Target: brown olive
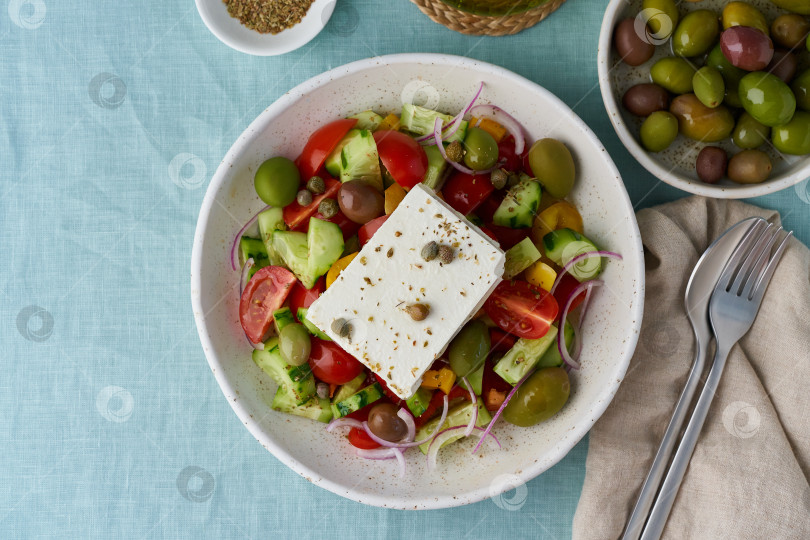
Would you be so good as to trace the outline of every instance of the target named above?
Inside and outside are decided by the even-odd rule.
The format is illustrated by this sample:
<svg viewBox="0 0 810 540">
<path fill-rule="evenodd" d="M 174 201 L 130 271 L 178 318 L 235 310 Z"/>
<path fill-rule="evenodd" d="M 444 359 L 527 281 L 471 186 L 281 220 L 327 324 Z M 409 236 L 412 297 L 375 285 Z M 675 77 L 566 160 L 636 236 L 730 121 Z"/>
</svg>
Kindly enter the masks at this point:
<svg viewBox="0 0 810 540">
<path fill-rule="evenodd" d="M 400 442 L 407 434 L 407 426 L 403 420 L 397 416 L 398 407 L 390 403 L 382 403 L 373 407 L 369 413 L 368 422 L 369 429 L 377 436 L 387 441 L 394 442 Z"/>
<path fill-rule="evenodd" d="M 791 49 L 797 48 L 803 44 L 810 30 L 810 22 L 800 15 L 796 14 L 784 14 L 776 18 L 771 26 L 771 32 L 773 40 L 778 44 L 786 48 Z"/>
<path fill-rule="evenodd" d="M 697 174 L 702 181 L 711 184 L 718 182 L 726 173 L 728 161 L 726 152 L 721 148 L 713 146 L 707 146 L 701 150 L 697 158 L 696 165 Z"/>
<path fill-rule="evenodd" d="M 372 186 L 360 180 L 356 180 L 343 183 L 338 194 L 338 201 L 341 211 L 352 221 L 360 224 L 364 224 L 384 214 L 384 198 L 382 193 Z"/>
<path fill-rule="evenodd" d="M 772 169 L 771 159 L 764 152 L 754 149 L 749 149 L 741 152 L 732 157 L 728 165 L 728 177 L 735 182 L 745 184 L 753 184 L 760 183 L 766 180 Z"/>
<path fill-rule="evenodd" d="M 774 52 L 773 59 L 765 70 L 779 78 L 784 82 L 788 84 L 792 81 L 796 74 L 798 67 L 798 61 L 795 55 L 785 50 L 779 49 Z"/>
<path fill-rule="evenodd" d="M 628 65 L 635 66 L 641 65 L 652 57 L 655 50 L 655 46 L 642 39 L 635 30 L 635 19 L 629 18 L 623 20 L 617 25 L 614 35 L 614 41 L 615 47 L 622 60 Z"/>
<path fill-rule="evenodd" d="M 664 88 L 656 84 L 650 83 L 643 83 L 631 87 L 623 96 L 623 104 L 626 109 L 633 114 L 639 116 L 644 117 L 648 116 L 654 112 L 667 109 L 670 101 L 669 94 Z"/>
</svg>

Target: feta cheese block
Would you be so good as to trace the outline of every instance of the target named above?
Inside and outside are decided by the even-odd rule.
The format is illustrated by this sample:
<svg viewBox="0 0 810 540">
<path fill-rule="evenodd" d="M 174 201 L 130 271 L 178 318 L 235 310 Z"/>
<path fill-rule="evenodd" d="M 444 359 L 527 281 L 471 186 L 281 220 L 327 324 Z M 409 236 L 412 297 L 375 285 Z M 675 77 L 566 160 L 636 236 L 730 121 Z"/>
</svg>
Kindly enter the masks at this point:
<svg viewBox="0 0 810 540">
<path fill-rule="evenodd" d="M 389 388 L 401 398 L 408 398 L 419 388 L 423 374 L 443 353 L 454 336 L 476 313 L 500 281 L 504 270 L 505 255 L 494 241 L 436 196 L 434 192 L 420 184 L 414 187 L 338 278 L 309 308 L 306 317 L 344 349 L 385 380 Z M 443 262 L 441 256 L 425 261 L 422 251 L 429 242 L 436 242 L 443 250 L 451 247 L 453 254 L 449 263 Z"/>
</svg>

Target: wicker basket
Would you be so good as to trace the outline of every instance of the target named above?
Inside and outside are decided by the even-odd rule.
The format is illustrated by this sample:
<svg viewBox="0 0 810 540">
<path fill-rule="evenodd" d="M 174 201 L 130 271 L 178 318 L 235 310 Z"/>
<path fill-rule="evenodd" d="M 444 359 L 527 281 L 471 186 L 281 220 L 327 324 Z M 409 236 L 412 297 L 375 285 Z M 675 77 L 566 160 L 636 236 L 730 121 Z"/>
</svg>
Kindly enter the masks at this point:
<svg viewBox="0 0 810 540">
<path fill-rule="evenodd" d="M 514 14 L 502 16 L 493 16 L 479 15 L 457 9 L 440 0 L 411 0 L 424 13 L 434 21 L 462 34 L 497 36 L 515 34 L 540 22 L 562 5 L 566 0 L 551 0 L 537 7 Z"/>
</svg>

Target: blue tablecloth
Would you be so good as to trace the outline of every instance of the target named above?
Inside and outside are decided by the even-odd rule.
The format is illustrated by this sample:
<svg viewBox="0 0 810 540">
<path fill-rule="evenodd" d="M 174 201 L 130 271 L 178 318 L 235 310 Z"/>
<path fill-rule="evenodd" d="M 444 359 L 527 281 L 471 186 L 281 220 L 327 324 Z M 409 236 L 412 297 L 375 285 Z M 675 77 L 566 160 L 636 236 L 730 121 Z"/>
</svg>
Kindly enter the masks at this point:
<svg viewBox="0 0 810 540">
<path fill-rule="evenodd" d="M 0 341 L 3 359 L 0 382 L 0 537 L 127 538 L 261 538 L 283 530 L 286 537 L 529 537 L 566 538 L 582 484 L 587 441 L 580 443 L 558 466 L 504 498 L 457 509 L 412 513 L 364 507 L 311 485 L 279 463 L 256 442 L 234 415 L 211 375 L 196 334 L 189 299 L 189 261 L 196 218 L 207 183 L 227 149 L 253 118 L 287 89 L 329 68 L 369 56 L 399 52 L 438 52 L 462 55 L 498 64 L 538 82 L 562 98 L 596 131 L 621 169 L 633 200 L 640 208 L 686 195 L 653 179 L 626 153 L 611 127 L 601 101 L 596 74 L 597 34 L 607 0 L 570 0 L 542 24 L 511 38 L 466 37 L 433 23 L 408 1 L 341 0 L 326 30 L 305 47 L 279 58 L 257 58 L 238 53 L 220 43 L 204 26 L 191 0 L 96 1 L 8 0 L 0 14 L 0 220 Z M 753 202 L 778 209 L 803 242 L 810 240 L 809 196 L 807 184 Z"/>
</svg>

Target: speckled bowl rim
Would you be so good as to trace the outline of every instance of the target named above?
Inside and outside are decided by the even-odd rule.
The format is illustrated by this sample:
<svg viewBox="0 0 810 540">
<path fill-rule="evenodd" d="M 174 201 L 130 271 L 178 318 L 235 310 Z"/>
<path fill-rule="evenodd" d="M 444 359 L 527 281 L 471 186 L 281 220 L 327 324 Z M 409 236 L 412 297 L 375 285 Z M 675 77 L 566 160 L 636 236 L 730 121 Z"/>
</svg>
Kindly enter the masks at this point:
<svg viewBox="0 0 810 540">
<path fill-rule="evenodd" d="M 191 296 L 196 325 L 207 360 L 224 395 L 238 417 L 256 439 L 281 462 L 312 483 L 351 500 L 374 506 L 401 509 L 437 509 L 461 506 L 481 501 L 497 495 L 488 484 L 463 493 L 416 500 L 412 498 L 383 496 L 357 492 L 352 487 L 324 478 L 316 471 L 301 463 L 275 443 L 236 396 L 234 388 L 226 377 L 207 330 L 201 295 L 201 276 L 203 241 L 216 194 L 226 179 L 229 168 L 274 119 L 279 114 L 311 90 L 328 84 L 332 81 L 379 65 L 428 64 L 454 66 L 476 70 L 487 76 L 502 78 L 530 87 L 570 120 L 604 156 L 610 167 L 605 181 L 616 183 L 617 197 L 634 226 L 632 242 L 637 262 L 634 270 L 639 277 L 637 285 L 638 297 L 631 315 L 631 324 L 621 358 L 617 362 L 617 378 L 609 380 L 605 395 L 592 406 L 589 414 L 571 428 L 572 436 L 551 449 L 548 461 L 528 465 L 516 475 L 523 482 L 527 482 L 558 463 L 580 441 L 609 406 L 625 374 L 638 340 L 642 319 L 645 289 L 643 251 L 640 234 L 632 205 L 618 170 L 603 145 L 589 127 L 560 99 L 536 83 L 498 66 L 453 55 L 422 53 L 407 53 L 374 57 L 343 65 L 307 80 L 286 93 L 261 113 L 244 131 L 229 150 L 211 180 L 202 203 L 195 234 L 191 260 Z M 502 492 L 510 489 L 510 485 L 504 485 Z"/>
<path fill-rule="evenodd" d="M 610 57 L 613 29 L 618 18 L 628 4 L 628 0 L 611 0 L 605 12 L 599 36 L 597 57 L 598 67 L 598 79 L 604 104 L 612 125 L 624 146 L 646 170 L 664 182 L 682 190 L 698 195 L 714 198 L 729 199 L 751 198 L 777 192 L 795 185 L 810 177 L 810 159 L 804 166 L 799 167 L 790 174 L 774 180 L 767 180 L 760 184 L 733 186 L 707 184 L 662 167 L 638 142 L 628 129 L 622 117 L 617 98 L 613 91 L 610 76 Z"/>
</svg>

